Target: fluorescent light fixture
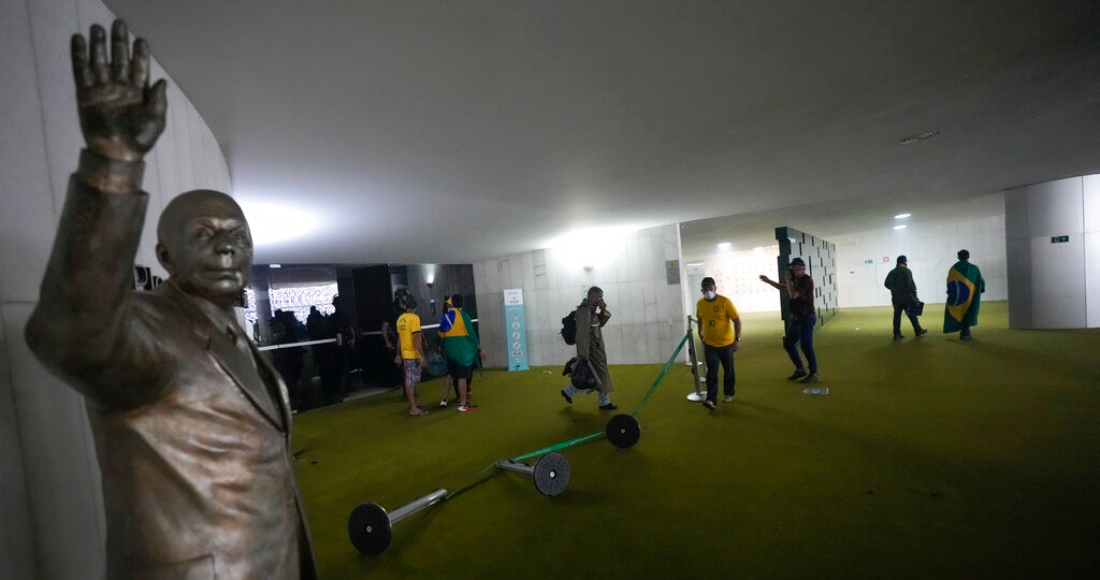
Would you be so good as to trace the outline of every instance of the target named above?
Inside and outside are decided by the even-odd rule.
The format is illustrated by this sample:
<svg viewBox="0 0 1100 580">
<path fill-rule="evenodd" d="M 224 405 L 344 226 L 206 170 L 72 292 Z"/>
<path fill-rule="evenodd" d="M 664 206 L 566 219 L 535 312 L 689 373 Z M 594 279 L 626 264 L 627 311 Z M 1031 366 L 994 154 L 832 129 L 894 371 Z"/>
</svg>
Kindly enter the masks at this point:
<svg viewBox="0 0 1100 580">
<path fill-rule="evenodd" d="M 622 226 L 613 227 L 587 228 L 573 231 L 552 240 L 547 245 L 547 249 L 551 250 L 553 256 L 562 263 L 568 265 L 574 265 L 579 264 L 587 268 L 605 265 L 613 262 L 625 248 L 625 239 L 638 229 Z M 593 255 L 593 248 L 600 248 L 598 254 Z"/>
<path fill-rule="evenodd" d="M 255 246 L 269 245 L 304 237 L 317 228 L 319 221 L 314 214 L 297 208 L 266 203 L 255 203 L 238 200 L 245 214 L 253 240 Z"/>
<path fill-rule="evenodd" d="M 281 264 L 269 264 L 269 268 L 273 269 L 277 269 L 281 268 Z"/>
<path fill-rule="evenodd" d="M 905 225 L 898 225 L 893 227 L 893 229 L 898 230 L 906 229 L 908 227 Z"/>
<path fill-rule="evenodd" d="M 760 252 L 760 251 L 764 251 L 766 248 L 762 246 L 758 246 L 753 248 L 753 251 Z"/>
<path fill-rule="evenodd" d="M 730 242 L 722 242 L 717 245 L 718 249 L 721 251 L 727 251 L 731 249 L 732 245 Z"/>
<path fill-rule="evenodd" d="M 896 219 L 904 219 L 909 217 L 912 215 L 909 213 L 904 213 L 893 216 Z"/>
</svg>

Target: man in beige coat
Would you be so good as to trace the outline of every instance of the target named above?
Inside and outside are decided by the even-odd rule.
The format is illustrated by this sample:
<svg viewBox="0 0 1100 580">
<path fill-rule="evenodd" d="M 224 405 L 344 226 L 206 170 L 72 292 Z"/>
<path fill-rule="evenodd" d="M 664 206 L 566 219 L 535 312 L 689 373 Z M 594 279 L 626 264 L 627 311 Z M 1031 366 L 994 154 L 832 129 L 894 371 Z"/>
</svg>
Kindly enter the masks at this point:
<svg viewBox="0 0 1100 580">
<path fill-rule="evenodd" d="M 203 190 L 184 193 L 168 203 L 158 225 L 157 256 L 170 278 L 151 293 L 132 291 L 132 269 L 149 196 L 141 190 L 143 159 L 165 127 L 165 81 L 149 86 L 149 52 L 145 41 L 137 40 L 130 60 L 126 25 L 116 20 L 108 48 L 105 30 L 92 26 L 89 51 L 82 36 L 74 35 L 72 48 L 81 126 L 87 144 L 71 183 L 37 308 L 26 326 L 27 343 L 42 362 L 85 397 L 101 469 L 107 522 L 107 578 L 212 578 L 298 579 L 316 577 L 308 529 L 292 468 L 289 404 L 285 385 L 236 322 L 231 306 L 249 279 L 253 243 L 241 208 L 226 194 Z"/>
<path fill-rule="evenodd" d="M 575 311 L 577 326 L 576 340 L 577 364 L 590 363 L 598 382 L 597 386 L 599 409 L 609 411 L 619 408 L 610 400 L 609 393 L 614 391 L 608 367 L 606 349 L 602 335 L 602 329 L 607 323 L 611 315 L 603 298 L 604 294 L 600 287 L 593 286 L 588 290 L 586 298 Z M 573 401 L 573 396 L 580 390 L 571 382 L 560 394 L 570 405 Z"/>
</svg>

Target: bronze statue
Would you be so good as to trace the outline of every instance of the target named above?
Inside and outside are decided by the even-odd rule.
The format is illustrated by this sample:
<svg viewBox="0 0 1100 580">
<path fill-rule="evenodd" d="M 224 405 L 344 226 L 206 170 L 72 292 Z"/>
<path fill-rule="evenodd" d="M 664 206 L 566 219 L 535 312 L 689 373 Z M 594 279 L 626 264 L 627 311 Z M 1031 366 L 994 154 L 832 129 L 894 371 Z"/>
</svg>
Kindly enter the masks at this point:
<svg viewBox="0 0 1100 580">
<path fill-rule="evenodd" d="M 223 193 L 201 190 L 181 194 L 170 202 L 159 220 L 156 254 L 170 278 L 151 292 L 132 291 L 132 269 L 149 196 L 141 190 L 144 157 L 165 127 L 165 80 L 149 86 L 149 49 L 145 41 L 136 39 L 130 59 L 126 25 L 116 20 L 111 33 L 109 59 L 105 29 L 93 25 L 88 48 L 79 33 L 71 41 L 81 127 L 87 144 L 73 175 L 38 304 L 26 328 L 26 342 L 41 361 L 85 397 L 101 469 L 107 522 L 107 578 L 260 578 L 267 580 L 316 577 L 308 527 L 295 481 L 289 437 L 291 421 L 286 386 L 235 321 L 231 304 L 249 279 L 253 246 L 245 217 L 235 201 Z"/>
</svg>

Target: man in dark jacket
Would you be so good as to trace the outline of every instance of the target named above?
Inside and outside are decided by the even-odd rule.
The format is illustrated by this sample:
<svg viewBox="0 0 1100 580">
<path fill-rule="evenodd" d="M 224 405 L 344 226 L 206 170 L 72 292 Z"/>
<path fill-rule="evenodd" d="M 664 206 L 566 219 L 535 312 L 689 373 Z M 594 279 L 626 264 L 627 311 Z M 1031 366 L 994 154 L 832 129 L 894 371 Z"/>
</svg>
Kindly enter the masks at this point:
<svg viewBox="0 0 1100 580">
<path fill-rule="evenodd" d="M 911 323 L 916 336 L 921 336 L 927 333 L 927 330 L 921 327 L 918 318 L 906 310 L 911 306 L 920 301 L 917 297 L 917 289 L 911 272 L 907 266 L 907 258 L 904 254 L 897 257 L 897 266 L 889 272 L 883 285 L 891 291 L 891 297 L 893 308 L 893 336 L 895 340 L 904 338 L 900 329 L 902 311 L 905 311 L 908 318 Z"/>
</svg>

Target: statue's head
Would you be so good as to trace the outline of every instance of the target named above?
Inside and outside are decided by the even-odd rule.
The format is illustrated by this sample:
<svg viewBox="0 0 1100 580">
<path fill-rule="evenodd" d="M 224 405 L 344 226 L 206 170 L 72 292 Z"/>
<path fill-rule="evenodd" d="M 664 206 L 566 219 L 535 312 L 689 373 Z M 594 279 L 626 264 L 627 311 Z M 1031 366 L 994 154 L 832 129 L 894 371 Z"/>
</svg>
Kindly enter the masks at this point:
<svg viewBox="0 0 1100 580">
<path fill-rule="evenodd" d="M 186 293 L 204 298 L 220 306 L 229 306 L 247 283 L 251 270 L 253 247 L 249 227 L 240 206 L 226 194 L 210 190 L 193 190 L 175 197 L 164 210 L 158 222 L 156 254 L 159 261 L 169 274 L 169 279 Z"/>
</svg>

